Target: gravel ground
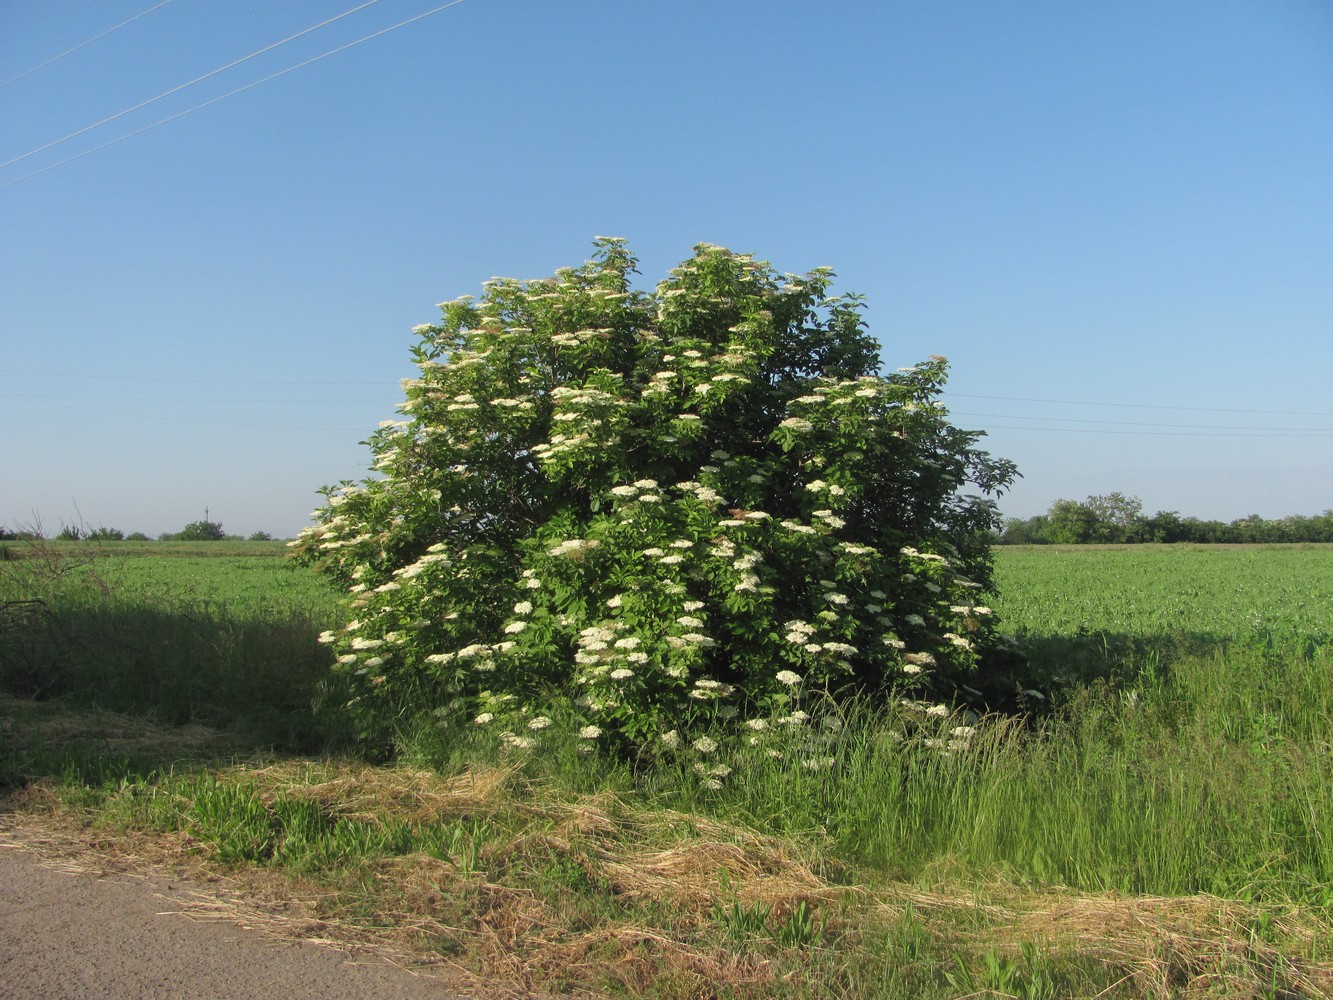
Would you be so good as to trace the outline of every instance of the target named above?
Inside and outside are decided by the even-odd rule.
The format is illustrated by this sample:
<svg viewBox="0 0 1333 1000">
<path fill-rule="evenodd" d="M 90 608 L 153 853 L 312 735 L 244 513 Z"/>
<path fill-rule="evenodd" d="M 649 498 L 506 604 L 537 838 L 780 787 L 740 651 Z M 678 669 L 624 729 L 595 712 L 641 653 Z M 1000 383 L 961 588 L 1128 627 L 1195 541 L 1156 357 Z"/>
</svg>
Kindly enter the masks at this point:
<svg viewBox="0 0 1333 1000">
<path fill-rule="evenodd" d="M 11 826 L 0 834 L 0 999 L 141 1000 L 271 1000 L 276 997 L 333 1000 L 426 1000 L 462 1000 L 453 987 L 429 972 L 415 973 L 380 956 L 346 951 L 332 945 L 296 939 L 271 927 L 247 926 L 237 907 L 213 886 L 155 871 L 92 872 L 56 857 L 45 857 L 29 831 Z"/>
</svg>

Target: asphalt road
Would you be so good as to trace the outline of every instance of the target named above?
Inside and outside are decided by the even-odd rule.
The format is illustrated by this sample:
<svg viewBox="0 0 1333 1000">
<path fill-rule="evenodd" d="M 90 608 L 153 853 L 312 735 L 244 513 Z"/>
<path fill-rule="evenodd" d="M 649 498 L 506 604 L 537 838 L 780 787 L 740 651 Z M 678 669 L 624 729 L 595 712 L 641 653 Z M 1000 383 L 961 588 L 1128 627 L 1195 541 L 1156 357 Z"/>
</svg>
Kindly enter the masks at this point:
<svg viewBox="0 0 1333 1000">
<path fill-rule="evenodd" d="M 25 843 L 0 838 L 0 997 L 4 1000 L 112 1000 L 272 1000 L 276 998 L 320 998 L 324 1000 L 462 1000 L 444 981 L 365 955 L 352 955 L 334 946 L 292 939 L 240 926 L 227 917 L 225 906 L 210 914 L 207 887 L 158 873 L 96 875 L 65 870 Z"/>
</svg>

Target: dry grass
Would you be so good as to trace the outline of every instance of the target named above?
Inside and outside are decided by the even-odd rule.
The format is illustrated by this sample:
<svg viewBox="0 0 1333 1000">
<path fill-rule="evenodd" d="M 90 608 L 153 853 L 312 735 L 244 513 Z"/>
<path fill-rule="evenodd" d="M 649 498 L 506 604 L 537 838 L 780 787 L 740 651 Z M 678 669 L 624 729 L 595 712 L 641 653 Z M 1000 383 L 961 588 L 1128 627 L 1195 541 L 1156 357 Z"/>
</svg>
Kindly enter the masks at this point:
<svg viewBox="0 0 1333 1000">
<path fill-rule="evenodd" d="M 451 778 L 407 768 L 387 768 L 351 763 L 289 761 L 236 770 L 270 798 L 280 796 L 317 802 L 336 815 L 365 820 L 392 819 L 417 824 L 470 815 L 487 815 L 513 805 L 505 791 L 516 773 L 508 768 L 477 768 Z"/>
<path fill-rule="evenodd" d="M 449 973 L 458 988 L 486 997 L 652 995 L 675 1000 L 779 995 L 849 997 L 877 995 L 887 941 L 909 917 L 919 929 L 921 975 L 938 987 L 930 996 L 952 996 L 942 976 L 960 957 L 996 954 L 1017 961 L 1024 946 L 1083 970 L 1097 987 L 1075 995 L 1142 998 L 1209 997 L 1333 997 L 1333 963 L 1308 959 L 1333 930 L 1325 913 L 1294 908 L 1280 912 L 1207 896 L 1172 898 L 1102 895 L 992 883 L 944 882 L 931 890 L 852 874 L 823 858 L 817 846 L 784 840 L 712 818 L 635 805 L 610 794 L 572 797 L 529 780 L 518 766 L 478 766 L 452 777 L 408 768 L 307 760 L 253 761 L 218 768 L 218 780 L 252 786 L 266 802 L 304 798 L 332 815 L 369 824 L 469 822 L 485 833 L 473 859 L 419 853 L 365 858 L 346 870 L 293 875 L 276 866 L 219 866 L 191 835 L 109 826 L 50 784 L 12 794 L 0 811 L 0 845 L 31 851 L 63 869 L 139 877 L 165 872 L 185 881 L 166 903 L 201 919 L 224 919 L 278 936 L 314 939 L 378 961 Z M 13 718 L 7 741 L 86 741 L 184 759 L 233 749 L 225 738 L 197 727 L 159 727 L 112 713 L 33 712 Z M 820 923 L 820 939 L 796 950 L 763 938 L 739 944 L 719 921 L 718 903 L 761 908 L 779 922 L 802 907 Z"/>
</svg>

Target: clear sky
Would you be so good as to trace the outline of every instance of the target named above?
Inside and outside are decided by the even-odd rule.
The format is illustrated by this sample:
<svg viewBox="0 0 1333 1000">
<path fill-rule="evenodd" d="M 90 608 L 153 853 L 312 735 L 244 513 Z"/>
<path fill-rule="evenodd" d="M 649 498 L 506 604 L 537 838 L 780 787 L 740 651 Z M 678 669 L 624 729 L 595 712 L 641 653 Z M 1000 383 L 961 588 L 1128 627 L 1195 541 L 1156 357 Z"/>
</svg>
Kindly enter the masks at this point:
<svg viewBox="0 0 1333 1000">
<path fill-rule="evenodd" d="M 946 400 L 958 424 L 989 431 L 988 449 L 1017 462 L 1024 477 L 1000 504 L 1006 515 L 1038 514 L 1055 499 L 1121 490 L 1155 509 L 1213 518 L 1316 513 L 1333 506 L 1333 12 L 1324 0 L 1134 2 L 671 0 L 467 0 L 231 96 L 226 94 L 439 6 L 444 0 L 383 0 L 136 110 L 136 106 L 353 8 L 358 0 L 47 0 L 0 3 L 0 163 L 0 250 L 0 524 L 84 522 L 157 535 L 208 515 L 233 533 L 295 534 L 320 502 L 316 488 L 367 472 L 365 438 L 401 398 L 414 325 L 436 319 L 435 302 L 473 292 L 490 276 L 538 277 L 587 259 L 595 234 L 627 237 L 650 285 L 702 240 L 757 254 L 784 272 L 832 265 L 841 291 L 862 292 L 888 369 L 941 353 L 954 367 Z"/>
</svg>

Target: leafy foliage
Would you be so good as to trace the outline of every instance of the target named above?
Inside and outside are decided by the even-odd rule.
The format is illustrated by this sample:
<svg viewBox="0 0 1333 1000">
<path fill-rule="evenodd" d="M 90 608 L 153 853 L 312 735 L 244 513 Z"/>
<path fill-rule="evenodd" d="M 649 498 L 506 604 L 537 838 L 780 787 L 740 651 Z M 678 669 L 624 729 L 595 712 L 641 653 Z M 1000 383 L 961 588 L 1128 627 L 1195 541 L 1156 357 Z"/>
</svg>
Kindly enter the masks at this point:
<svg viewBox="0 0 1333 1000">
<path fill-rule="evenodd" d="M 1159 511 L 1151 516 L 1145 516 L 1140 498 L 1113 492 L 1106 495 L 1090 496 L 1084 501 L 1061 499 L 1054 501 L 1047 513 L 1026 519 L 1008 518 L 998 539 L 1002 544 L 1165 543 L 1260 543 L 1333 542 L 1333 509 L 1314 516 L 1295 515 L 1271 520 L 1252 515 L 1229 523 L 1182 516 L 1176 511 Z"/>
<path fill-rule="evenodd" d="M 223 540 L 227 537 L 221 523 L 205 520 L 189 523 L 179 532 L 170 536 L 171 540 L 184 541 L 206 541 Z"/>
<path fill-rule="evenodd" d="M 325 489 L 329 501 L 293 547 L 348 587 L 353 620 L 325 638 L 357 692 L 349 705 L 367 738 L 381 739 L 394 724 L 430 710 L 443 726 L 491 726 L 510 747 L 532 746 L 550 725 L 580 730 L 587 740 L 685 747 L 707 756 L 716 741 L 688 736 L 732 718 L 735 731 L 757 741 L 804 727 L 815 695 L 898 687 L 945 695 L 973 675 L 994 628 L 981 596 L 989 586 L 993 501 L 1016 474 L 1012 465 L 975 448 L 981 434 L 952 427 L 938 398 L 948 370 L 943 357 L 880 375 L 877 342 L 866 333 L 859 297 L 830 295 L 831 270 L 782 275 L 749 256 L 704 243 L 650 293 L 630 286 L 636 263 L 621 240 L 601 239 L 593 260 L 541 280 L 492 279 L 481 295 L 443 303 L 440 323 L 416 328 L 419 377 L 404 383 L 403 419 L 385 421 L 370 440 L 377 477 Z"/>
</svg>

